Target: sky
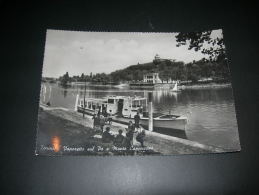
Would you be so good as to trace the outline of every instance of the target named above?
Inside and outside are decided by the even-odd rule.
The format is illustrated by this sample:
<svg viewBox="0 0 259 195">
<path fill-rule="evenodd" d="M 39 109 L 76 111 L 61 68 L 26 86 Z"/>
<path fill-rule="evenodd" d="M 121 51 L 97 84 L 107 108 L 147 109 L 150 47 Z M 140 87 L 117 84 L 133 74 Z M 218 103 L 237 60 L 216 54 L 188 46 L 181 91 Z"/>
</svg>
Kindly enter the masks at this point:
<svg viewBox="0 0 259 195">
<path fill-rule="evenodd" d="M 52 30 L 47 30 L 46 37 L 45 49 L 43 67 L 43 77 L 53 77 L 57 78 L 68 72 L 70 76 L 93 73 L 108 73 L 125 68 L 128 66 L 138 64 L 152 62 L 156 54 L 165 59 L 174 59 L 177 61 L 182 61 L 186 63 L 208 57 L 200 52 L 201 51 L 188 50 L 188 45 L 184 46 L 176 47 L 177 42 L 175 36 L 178 33 L 162 33 L 110 32 L 92 32 L 74 31 Z M 222 37 L 222 30 L 214 30 L 211 35 L 213 38 L 218 37 Z"/>
</svg>

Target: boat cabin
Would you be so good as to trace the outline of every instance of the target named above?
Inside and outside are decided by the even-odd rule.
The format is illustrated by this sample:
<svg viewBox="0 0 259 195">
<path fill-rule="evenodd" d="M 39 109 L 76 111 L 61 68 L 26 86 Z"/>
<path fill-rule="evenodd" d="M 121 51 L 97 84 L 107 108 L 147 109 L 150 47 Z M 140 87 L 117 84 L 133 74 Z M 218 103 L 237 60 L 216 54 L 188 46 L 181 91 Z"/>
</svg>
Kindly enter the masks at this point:
<svg viewBox="0 0 259 195">
<path fill-rule="evenodd" d="M 102 99 L 94 98 L 83 98 L 78 100 L 78 109 L 80 110 L 91 111 L 91 113 L 96 113 L 100 112 L 102 113 L 107 112 L 108 114 L 122 116 L 133 118 L 138 112 L 141 118 L 142 117 L 144 112 L 147 111 L 147 99 L 142 97 L 136 96 L 132 97 L 128 96 L 109 96 L 107 97 Z"/>
<path fill-rule="evenodd" d="M 147 99 L 142 97 L 136 97 L 138 96 L 133 97 L 121 96 L 109 96 L 107 100 L 107 112 L 114 115 L 115 114 L 122 116 L 130 117 L 130 118 L 135 116 L 138 113 L 141 115 L 139 116 L 143 115 L 143 111 L 147 109 Z"/>
<path fill-rule="evenodd" d="M 99 112 L 97 111 L 103 112 L 105 109 L 107 112 L 107 103 L 106 99 L 89 98 L 86 98 L 85 101 L 82 97 L 82 99 L 80 99 L 78 104 L 79 106 L 80 107 L 85 109 L 86 110 L 94 111 L 95 112 Z"/>
</svg>

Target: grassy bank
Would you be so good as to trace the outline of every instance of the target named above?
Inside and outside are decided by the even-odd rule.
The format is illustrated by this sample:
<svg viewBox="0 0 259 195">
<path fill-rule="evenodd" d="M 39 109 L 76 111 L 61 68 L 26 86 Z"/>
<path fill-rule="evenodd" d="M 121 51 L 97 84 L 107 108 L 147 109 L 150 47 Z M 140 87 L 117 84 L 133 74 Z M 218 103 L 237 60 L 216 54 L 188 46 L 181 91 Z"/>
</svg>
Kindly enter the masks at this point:
<svg viewBox="0 0 259 195">
<path fill-rule="evenodd" d="M 92 128 L 92 119 L 87 117 L 83 118 L 81 114 L 74 112 L 62 109 L 49 109 L 47 108 L 43 109 L 41 108 L 39 112 L 39 118 L 37 135 L 36 152 L 37 155 L 95 155 L 132 155 L 136 154 L 140 155 L 151 154 L 159 154 L 151 148 L 141 148 L 139 144 L 134 144 L 134 148 L 127 150 L 124 148 L 117 148 L 111 143 L 103 143 L 101 137 L 101 133 L 100 129 L 96 129 Z M 111 127 L 111 134 L 116 135 L 119 129 L 123 129 L 121 126 L 109 125 L 105 125 Z M 60 151 L 54 151 L 53 138 L 58 139 L 60 143 Z M 124 130 L 124 136 L 126 131 Z"/>
<path fill-rule="evenodd" d="M 64 155 L 62 154 L 72 155 L 132 155 L 136 154 L 141 155 L 147 155 L 162 154 L 166 155 L 175 154 L 187 154 L 210 153 L 225 152 L 222 149 L 197 143 L 195 142 L 153 132 L 146 131 L 146 135 L 145 139 L 144 148 L 140 147 L 140 144 L 134 140 L 132 149 L 128 150 L 115 148 L 112 143 L 103 143 L 101 139 L 101 132 L 93 128 L 92 127 L 93 120 L 87 117 L 83 118 L 82 114 L 64 109 L 58 108 L 41 107 L 39 114 L 39 118 L 37 135 L 36 154 L 47 155 Z M 112 135 L 117 135 L 119 129 L 123 129 L 123 136 L 126 133 L 125 126 L 114 123 L 110 125 Z M 53 146 L 53 137 L 58 139 L 60 143 L 60 151 L 54 151 Z"/>
</svg>

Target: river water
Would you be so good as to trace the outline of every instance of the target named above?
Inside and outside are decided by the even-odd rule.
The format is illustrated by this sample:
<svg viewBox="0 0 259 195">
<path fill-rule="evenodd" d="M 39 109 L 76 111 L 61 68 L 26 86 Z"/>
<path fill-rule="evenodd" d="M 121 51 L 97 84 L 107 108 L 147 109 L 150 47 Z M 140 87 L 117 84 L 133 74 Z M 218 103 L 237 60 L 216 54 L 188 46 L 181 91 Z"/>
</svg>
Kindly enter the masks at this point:
<svg viewBox="0 0 259 195">
<path fill-rule="evenodd" d="M 230 150 L 238 150 L 240 147 L 233 95 L 231 87 L 224 87 L 226 88 L 204 89 L 192 89 L 194 90 L 187 89 L 180 92 L 171 92 L 167 90 L 151 90 L 153 95 L 153 106 L 154 112 L 158 112 L 168 114 L 168 113 L 187 116 L 188 122 L 186 128 L 186 138 L 190 140 L 197 141 L 204 144 L 220 147 Z M 51 106 L 66 107 L 64 108 L 74 109 L 76 97 L 78 93 L 82 98 L 84 94 L 84 86 L 71 87 L 66 89 L 61 87 L 56 84 L 45 84 L 41 85 L 43 89 L 41 93 L 41 101 L 45 103 L 50 101 Z M 104 97 L 110 95 L 141 96 L 147 98 L 149 90 L 123 88 L 123 89 L 110 86 L 86 86 L 86 97 L 96 97 L 94 98 Z"/>
</svg>

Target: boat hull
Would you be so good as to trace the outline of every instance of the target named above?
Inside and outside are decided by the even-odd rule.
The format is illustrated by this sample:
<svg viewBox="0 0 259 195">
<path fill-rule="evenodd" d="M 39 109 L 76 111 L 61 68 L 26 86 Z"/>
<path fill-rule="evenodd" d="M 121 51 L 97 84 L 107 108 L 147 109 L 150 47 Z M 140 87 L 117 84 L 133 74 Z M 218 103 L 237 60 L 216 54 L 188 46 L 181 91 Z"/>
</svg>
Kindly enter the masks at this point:
<svg viewBox="0 0 259 195">
<path fill-rule="evenodd" d="M 166 119 L 154 118 L 153 121 L 153 125 L 154 129 L 169 129 L 185 131 L 187 122 L 187 119 L 184 117 L 180 117 L 175 119 L 169 119 L 171 120 Z M 121 122 L 128 125 L 129 121 L 133 121 L 134 123 L 134 119 L 125 117 L 121 117 L 115 116 L 113 119 L 113 121 L 117 122 Z M 144 127 L 146 129 L 148 129 L 149 118 L 141 118 L 140 121 L 140 125 Z"/>
<path fill-rule="evenodd" d="M 77 109 L 78 112 L 82 113 L 92 116 L 96 113 L 94 111 L 89 109 L 85 109 L 82 107 L 78 106 Z"/>
</svg>

